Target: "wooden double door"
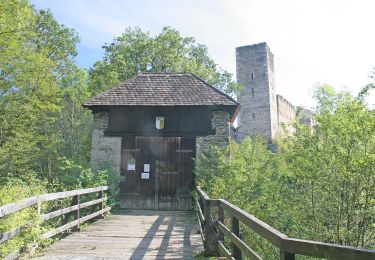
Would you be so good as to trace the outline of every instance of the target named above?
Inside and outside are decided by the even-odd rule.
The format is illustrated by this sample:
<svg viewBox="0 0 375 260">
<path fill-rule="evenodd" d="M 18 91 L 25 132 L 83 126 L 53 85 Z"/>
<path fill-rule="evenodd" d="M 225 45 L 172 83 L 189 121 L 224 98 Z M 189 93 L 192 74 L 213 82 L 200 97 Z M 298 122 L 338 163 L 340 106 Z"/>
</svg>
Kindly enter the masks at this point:
<svg viewBox="0 0 375 260">
<path fill-rule="evenodd" d="M 181 137 L 156 137 L 131 136 L 122 138 L 121 173 L 125 176 L 125 180 L 120 187 L 120 193 L 121 207 L 125 208 L 140 209 L 179 210 L 192 210 L 192 199 L 191 192 L 194 186 L 194 178 L 195 138 Z"/>
</svg>

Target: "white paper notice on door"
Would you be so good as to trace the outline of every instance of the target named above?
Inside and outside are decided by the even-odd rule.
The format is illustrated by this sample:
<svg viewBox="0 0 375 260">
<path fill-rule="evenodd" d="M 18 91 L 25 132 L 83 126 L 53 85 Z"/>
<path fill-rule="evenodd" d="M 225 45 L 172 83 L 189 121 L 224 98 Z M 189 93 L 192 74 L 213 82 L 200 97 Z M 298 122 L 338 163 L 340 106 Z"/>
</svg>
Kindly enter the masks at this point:
<svg viewBox="0 0 375 260">
<path fill-rule="evenodd" d="M 141 175 L 141 179 L 149 179 L 149 172 L 143 172 Z"/>
<path fill-rule="evenodd" d="M 150 164 L 144 164 L 144 172 L 150 172 Z"/>
<path fill-rule="evenodd" d="M 135 159 L 129 159 L 128 161 L 127 170 L 130 171 L 135 171 L 135 167 L 136 161 Z"/>
</svg>

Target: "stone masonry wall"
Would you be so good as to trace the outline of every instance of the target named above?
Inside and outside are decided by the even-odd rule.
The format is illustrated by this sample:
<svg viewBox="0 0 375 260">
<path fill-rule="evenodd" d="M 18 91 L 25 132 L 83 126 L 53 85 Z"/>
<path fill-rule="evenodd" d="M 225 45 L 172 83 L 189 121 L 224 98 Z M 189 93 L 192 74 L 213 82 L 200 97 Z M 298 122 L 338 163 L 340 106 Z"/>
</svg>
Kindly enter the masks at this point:
<svg viewBox="0 0 375 260">
<path fill-rule="evenodd" d="M 229 114 L 227 112 L 219 111 L 215 111 L 212 115 L 211 121 L 212 127 L 215 131 L 215 135 L 211 135 L 202 137 L 196 137 L 196 152 L 198 156 L 202 152 L 208 150 L 210 146 L 215 145 L 223 147 L 228 146 L 230 142 L 230 128 L 229 124 L 230 118 Z"/>
<path fill-rule="evenodd" d="M 276 86 L 274 68 L 274 56 L 269 47 L 266 44 L 267 56 L 268 80 L 269 87 L 268 85 L 269 92 L 270 108 L 271 130 L 270 128 L 271 134 L 271 138 L 274 138 L 277 132 L 279 127 L 278 122 L 278 110 L 277 105 L 276 90 Z"/>
<path fill-rule="evenodd" d="M 261 135 L 270 140 L 273 138 L 277 130 L 277 106 L 273 62 L 273 55 L 266 43 L 262 43 L 253 45 L 240 47 L 236 48 L 236 63 L 237 81 L 244 87 L 239 97 L 239 101 L 241 105 L 241 109 L 239 119 L 239 126 L 237 130 L 237 140 L 240 141 L 247 136 Z"/>
<path fill-rule="evenodd" d="M 303 124 L 307 126 L 312 130 L 315 126 L 316 123 L 314 119 L 314 115 L 312 111 L 307 109 L 304 109 L 304 108 L 300 110 L 298 116 L 299 123 Z"/>
<path fill-rule="evenodd" d="M 277 95 L 277 109 L 278 115 L 279 133 L 281 134 L 285 134 L 284 128 L 285 129 L 287 133 L 293 133 L 295 132 L 295 128 L 290 124 L 295 121 L 296 117 L 296 110 L 294 106 L 288 101 L 283 97 L 281 95 Z"/>
<path fill-rule="evenodd" d="M 92 137 L 92 143 L 91 164 L 94 169 L 99 169 L 101 165 L 108 162 L 114 171 L 120 172 L 121 158 L 121 137 L 108 137 L 104 136 L 104 132 L 108 127 L 109 120 L 109 116 L 108 112 L 99 112 L 94 114 L 94 119 Z"/>
</svg>

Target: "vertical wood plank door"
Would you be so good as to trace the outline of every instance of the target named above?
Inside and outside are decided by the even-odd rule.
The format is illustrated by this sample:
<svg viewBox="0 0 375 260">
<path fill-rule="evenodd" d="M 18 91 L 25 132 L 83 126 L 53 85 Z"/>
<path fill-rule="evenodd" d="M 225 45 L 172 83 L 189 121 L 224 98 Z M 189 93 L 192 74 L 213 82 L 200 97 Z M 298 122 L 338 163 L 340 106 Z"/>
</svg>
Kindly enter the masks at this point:
<svg viewBox="0 0 375 260">
<path fill-rule="evenodd" d="M 195 138 L 177 137 L 137 137 L 129 137 L 123 138 L 122 163 L 122 174 L 125 175 L 125 182 L 121 184 L 120 193 L 121 207 L 125 208 L 140 209 L 181 210 L 192 210 L 192 201 L 191 192 L 194 186 L 194 177 L 193 172 L 194 168 L 195 148 Z M 135 170 L 132 170 L 131 163 L 136 157 Z M 145 172 L 145 164 L 150 166 L 149 172 Z"/>
</svg>

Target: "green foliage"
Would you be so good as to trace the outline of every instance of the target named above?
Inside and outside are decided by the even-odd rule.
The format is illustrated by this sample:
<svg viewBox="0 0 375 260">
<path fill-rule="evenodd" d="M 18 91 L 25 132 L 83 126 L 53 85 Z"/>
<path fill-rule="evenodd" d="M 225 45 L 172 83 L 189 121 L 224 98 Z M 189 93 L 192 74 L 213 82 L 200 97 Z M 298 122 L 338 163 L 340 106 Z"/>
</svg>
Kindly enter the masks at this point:
<svg viewBox="0 0 375 260">
<path fill-rule="evenodd" d="M 68 75 L 62 78 L 60 82 L 60 86 L 62 90 L 62 107 L 60 111 L 59 119 L 57 122 L 57 128 L 59 136 L 62 141 L 62 148 L 59 153 L 65 157 L 75 161 L 77 163 L 85 165 L 90 161 L 91 141 L 92 119 L 92 115 L 90 111 L 82 107 L 82 105 L 90 96 L 87 86 L 87 82 L 88 76 L 86 71 L 74 66 L 74 70 Z"/>
<path fill-rule="evenodd" d="M 301 233 L 308 238 L 348 245 L 367 247 L 374 247 L 375 243 L 373 235 L 375 231 L 374 227 L 375 199 L 375 117 L 373 111 L 369 110 L 361 100 L 356 99 L 347 93 L 336 93 L 332 88 L 328 94 L 326 86 L 316 89 L 322 99 L 319 105 L 319 111 L 315 118 L 317 125 L 313 133 L 305 127 L 298 125 L 296 135 L 289 141 L 285 157 L 298 183 L 298 194 L 302 195 L 298 210 L 302 212 L 310 212 L 301 219 L 304 224 L 301 228 Z"/>
<path fill-rule="evenodd" d="M 295 134 L 278 141 L 281 148 L 278 153 L 271 153 L 267 148 L 266 142 L 258 138 L 253 139 L 247 138 L 240 144 L 232 144 L 230 150 L 212 147 L 210 152 L 202 155 L 197 160 L 196 171 L 198 184 L 214 198 L 224 198 L 288 235 L 293 237 L 370 248 L 375 247 L 375 163 L 375 114 L 360 99 L 356 99 L 348 93 L 337 92 L 331 87 L 324 85 L 316 89 L 316 96 L 319 102 L 315 118 L 317 127 L 312 131 L 306 126 L 297 124 Z M 257 252 L 267 252 L 262 256 L 272 260 L 277 254 L 270 246 L 248 229 L 244 229 L 245 238 Z"/>
<path fill-rule="evenodd" d="M 92 115 L 80 105 L 92 96 L 129 78 L 139 72 L 192 72 L 232 96 L 239 91 L 239 85 L 233 82 L 229 73 L 218 67 L 208 54 L 207 47 L 196 42 L 194 38 L 181 36 L 179 32 L 166 26 L 159 35 L 152 36 L 138 28 L 128 28 L 110 44 L 104 46 L 105 54 L 103 59 L 95 63 L 88 73 L 73 63 L 79 38 L 75 31 L 58 23 L 49 11 L 34 9 L 27 0 L 0 0 L 0 206 L 35 194 L 105 185 L 113 186 L 112 195 L 118 194 L 118 183 L 124 180 L 107 166 L 97 172 L 89 168 L 91 141 Z M 375 247 L 375 175 L 375 114 L 365 104 L 365 99 L 374 87 L 372 83 L 364 87 L 356 98 L 346 92 L 336 92 L 331 86 L 325 85 L 316 87 L 314 95 L 318 102 L 316 113 L 316 127 L 313 131 L 297 123 L 295 135 L 278 140 L 279 153 L 271 153 L 267 148 L 267 143 L 260 138 L 246 139 L 241 145 L 232 144 L 230 149 L 212 148 L 211 152 L 198 157 L 196 166 L 197 182 L 213 197 L 224 198 L 291 236 L 356 246 Z M 30 222 L 34 223 L 21 235 L 0 246 L 0 258 L 19 247 L 38 240 L 40 232 L 39 217 L 33 209 L 27 209 L 0 220 L 0 233 Z M 264 258 L 272 259 L 279 253 L 249 230 L 244 229 L 245 240 L 258 251 L 265 251 Z M 47 209 L 60 206 L 50 204 Z"/>
<path fill-rule="evenodd" d="M 3 258 L 18 248 L 24 247 L 30 243 L 34 243 L 38 242 L 41 231 L 40 225 L 40 216 L 34 208 L 28 208 L 0 219 L 0 234 L 10 231 L 16 228 L 16 227 L 25 225 L 25 231 L 0 246 L 0 258 Z M 19 200 L 32 196 L 36 194 L 40 194 L 44 192 L 44 190 L 40 185 L 25 183 L 15 180 L 9 182 L 7 185 L 0 188 L 0 206 Z"/>
<path fill-rule="evenodd" d="M 207 46 L 197 43 L 193 37 L 184 37 L 176 30 L 166 26 L 159 35 L 151 36 L 149 32 L 145 32 L 138 28 L 132 28 L 128 27 L 122 35 L 116 38 L 113 43 L 104 45 L 105 54 L 103 60 L 96 62 L 90 70 L 90 87 L 93 93 L 97 93 L 107 89 L 135 75 L 139 72 L 183 72 L 194 73 L 198 76 L 206 80 L 207 82 L 229 94 L 235 95 L 239 89 L 239 85 L 232 81 L 232 75 L 218 67 L 212 59 L 208 55 Z"/>
<path fill-rule="evenodd" d="M 89 167 L 91 140 L 92 117 L 90 112 L 80 105 L 91 96 L 87 86 L 87 72 L 73 64 L 73 59 L 76 54 L 76 45 L 79 39 L 74 30 L 61 25 L 55 20 L 50 11 L 36 10 L 30 5 L 29 1 L 17 0 L 6 1 L 0 0 L 0 147 L 0 203 L 5 204 L 38 194 L 42 189 L 44 193 L 118 183 L 121 179 L 108 169 L 93 172 Z M 28 243 L 37 241 L 41 230 L 35 208 L 30 208 L 1 219 L 0 234 L 20 225 L 31 222 L 26 231 L 2 245 L 0 249 L 2 256 Z M 45 203 L 47 211 L 57 207 L 51 203 Z M 62 220 L 55 219 L 51 222 Z"/>
<path fill-rule="evenodd" d="M 77 189 L 89 187 L 104 186 L 109 185 L 112 190 L 111 195 L 117 194 L 119 183 L 123 181 L 124 177 L 113 171 L 109 165 L 103 165 L 100 170 L 95 171 L 90 168 L 86 168 L 81 165 L 77 164 L 73 161 L 68 160 L 64 159 L 61 164 L 59 174 L 59 183 L 57 183 L 56 188 L 63 186 L 66 189 L 72 190 Z"/>
<path fill-rule="evenodd" d="M 294 220 L 290 218 L 292 214 L 290 205 L 292 205 L 294 199 L 289 190 L 291 183 L 290 177 L 286 170 L 286 166 L 278 154 L 274 154 L 268 150 L 266 141 L 259 137 L 254 139 L 245 138 L 241 144 L 232 143 L 230 148 L 222 149 L 216 147 L 212 147 L 210 152 L 202 154 L 197 160 L 196 166 L 197 184 L 207 191 L 211 198 L 223 198 L 227 200 L 264 221 L 278 228 L 282 231 L 288 230 L 291 226 L 295 225 Z M 258 252 L 267 252 L 262 256 L 268 259 L 274 259 L 275 254 L 271 246 L 255 236 L 247 229 L 242 229 L 243 232 L 250 245 Z"/>
<path fill-rule="evenodd" d="M 79 39 L 74 31 L 56 22 L 49 11 L 38 11 L 32 8 L 27 1 L 13 1 L 0 1 L 2 11 L 0 33 L 0 44 L 2 52 L 0 59 L 0 176 L 27 178 L 24 175 L 29 172 L 38 173 L 39 177 L 50 179 L 53 174 L 54 162 L 61 148 L 62 143 L 57 126 L 60 110 L 63 106 L 62 101 L 62 92 L 58 82 L 74 68 L 72 59 L 76 54 L 75 45 Z"/>
</svg>

